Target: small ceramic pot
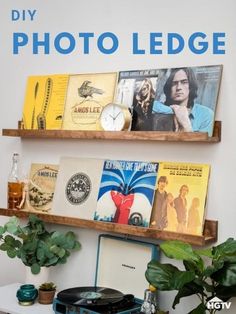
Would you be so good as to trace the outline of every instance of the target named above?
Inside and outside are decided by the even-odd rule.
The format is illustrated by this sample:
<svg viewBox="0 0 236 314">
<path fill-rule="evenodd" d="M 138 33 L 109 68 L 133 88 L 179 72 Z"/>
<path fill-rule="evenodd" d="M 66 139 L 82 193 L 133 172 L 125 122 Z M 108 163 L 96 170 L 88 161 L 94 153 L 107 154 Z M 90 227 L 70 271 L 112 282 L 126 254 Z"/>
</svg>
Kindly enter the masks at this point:
<svg viewBox="0 0 236 314">
<path fill-rule="evenodd" d="M 17 291 L 16 295 L 20 305 L 32 305 L 37 297 L 38 295 L 38 291 L 35 287 L 34 285 L 30 284 L 23 284 L 25 285 L 21 285 L 19 289 Z"/>
<path fill-rule="evenodd" d="M 39 295 L 38 302 L 41 304 L 49 304 L 53 303 L 53 301 L 56 290 L 46 291 L 39 289 Z"/>
</svg>

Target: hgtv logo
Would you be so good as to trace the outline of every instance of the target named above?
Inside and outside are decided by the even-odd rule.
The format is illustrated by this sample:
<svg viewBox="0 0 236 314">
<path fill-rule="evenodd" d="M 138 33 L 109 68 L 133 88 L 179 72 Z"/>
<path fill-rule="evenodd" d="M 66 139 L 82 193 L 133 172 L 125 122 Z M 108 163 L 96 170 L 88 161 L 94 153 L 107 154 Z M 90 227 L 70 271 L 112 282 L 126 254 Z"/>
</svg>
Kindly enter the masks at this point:
<svg viewBox="0 0 236 314">
<path fill-rule="evenodd" d="M 212 309 L 219 310 L 226 309 L 230 309 L 231 303 L 232 302 L 224 302 L 220 299 L 216 297 L 214 297 L 214 298 L 208 301 L 206 305 L 208 310 Z"/>
</svg>

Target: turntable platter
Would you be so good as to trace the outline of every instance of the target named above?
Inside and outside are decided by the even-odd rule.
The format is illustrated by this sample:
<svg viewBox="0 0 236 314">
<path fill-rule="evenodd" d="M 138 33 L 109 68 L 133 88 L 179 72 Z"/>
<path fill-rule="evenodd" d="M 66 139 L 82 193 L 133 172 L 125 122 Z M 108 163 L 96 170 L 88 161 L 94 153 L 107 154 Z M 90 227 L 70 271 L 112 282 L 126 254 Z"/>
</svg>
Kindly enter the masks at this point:
<svg viewBox="0 0 236 314">
<path fill-rule="evenodd" d="M 120 291 L 113 289 L 102 287 L 77 287 L 73 288 L 70 288 L 62 291 L 57 294 L 57 298 L 62 302 L 73 305 L 84 306 L 88 307 L 101 306 L 115 304 L 123 300 L 124 296 Z"/>
</svg>

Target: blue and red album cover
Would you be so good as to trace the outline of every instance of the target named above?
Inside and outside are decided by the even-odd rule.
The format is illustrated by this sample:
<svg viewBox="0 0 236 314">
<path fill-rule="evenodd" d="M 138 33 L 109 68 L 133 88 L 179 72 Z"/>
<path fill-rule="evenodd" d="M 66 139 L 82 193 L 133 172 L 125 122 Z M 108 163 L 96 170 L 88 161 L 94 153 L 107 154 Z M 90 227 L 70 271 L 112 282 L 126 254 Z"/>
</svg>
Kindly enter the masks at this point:
<svg viewBox="0 0 236 314">
<path fill-rule="evenodd" d="M 97 208 L 94 216 L 94 220 L 133 225 L 145 227 L 149 226 L 150 219 L 154 197 L 158 170 L 158 163 L 154 162 L 133 161 L 115 160 L 105 160 L 101 180 L 97 202 Z"/>
</svg>

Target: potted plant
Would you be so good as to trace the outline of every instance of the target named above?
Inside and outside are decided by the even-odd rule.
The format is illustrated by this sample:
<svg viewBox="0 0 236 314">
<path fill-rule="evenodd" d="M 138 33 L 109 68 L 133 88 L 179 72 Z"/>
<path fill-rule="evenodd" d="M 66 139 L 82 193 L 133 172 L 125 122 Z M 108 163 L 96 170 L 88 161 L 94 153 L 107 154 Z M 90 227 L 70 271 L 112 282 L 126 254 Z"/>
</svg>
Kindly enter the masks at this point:
<svg viewBox="0 0 236 314">
<path fill-rule="evenodd" d="M 40 273 L 41 267 L 47 267 L 54 266 L 58 264 L 66 263 L 71 251 L 80 249 L 81 245 L 76 239 L 76 235 L 71 231 L 64 234 L 58 231 L 48 231 L 43 221 L 36 216 L 31 214 L 29 218 L 28 222 L 25 226 L 21 226 L 20 221 L 15 216 L 10 218 L 10 219 L 4 226 L 0 227 L 0 249 L 6 252 L 9 257 L 12 258 L 18 257 L 26 266 L 30 267 L 33 274 L 37 274 Z"/>
<path fill-rule="evenodd" d="M 56 285 L 52 282 L 46 282 L 42 284 L 39 287 L 38 302 L 41 304 L 50 304 L 54 301 L 53 300 L 56 290 Z"/>
<path fill-rule="evenodd" d="M 162 291 L 178 290 L 172 305 L 173 310 L 179 302 L 181 298 L 193 295 L 197 295 L 200 301 L 198 306 L 189 313 L 196 314 L 215 313 L 222 308 L 226 309 L 230 307 L 230 298 L 236 296 L 236 240 L 229 238 L 227 241 L 214 247 L 200 250 L 193 250 L 190 244 L 179 241 L 166 241 L 159 246 L 166 256 L 172 259 L 182 260 L 185 270 L 181 270 L 171 264 L 164 264 L 154 260 L 148 263 L 146 273 L 146 278 L 150 284 Z"/>
</svg>

